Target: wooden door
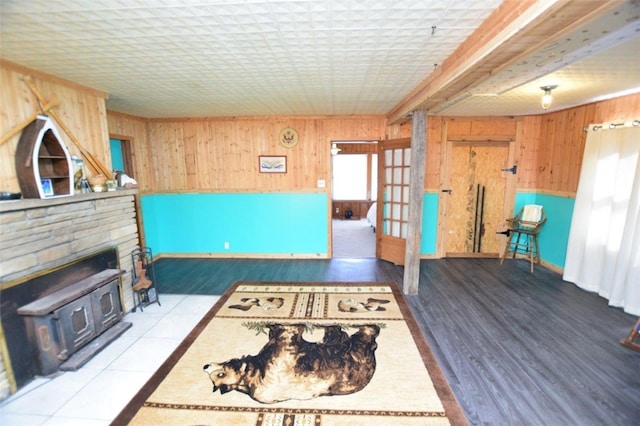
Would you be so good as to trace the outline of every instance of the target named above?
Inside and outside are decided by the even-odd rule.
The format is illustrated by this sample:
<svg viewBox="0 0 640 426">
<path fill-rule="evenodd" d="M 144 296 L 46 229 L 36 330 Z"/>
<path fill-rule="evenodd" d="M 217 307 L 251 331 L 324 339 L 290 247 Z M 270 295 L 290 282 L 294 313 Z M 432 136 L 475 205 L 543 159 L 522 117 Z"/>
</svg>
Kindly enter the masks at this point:
<svg viewBox="0 0 640 426">
<path fill-rule="evenodd" d="M 411 148 L 411 138 L 380 141 L 378 147 L 378 196 L 376 252 L 377 257 L 402 266 L 405 260 L 405 252 L 408 227 L 409 201 L 409 187 Z"/>
<path fill-rule="evenodd" d="M 509 167 L 509 142 L 449 142 L 449 182 L 445 197 L 446 206 L 445 245 L 446 256 L 498 256 L 504 245 L 504 236 L 497 233 L 504 229 L 504 213 L 507 200 L 507 180 L 509 174 L 502 170 Z"/>
</svg>

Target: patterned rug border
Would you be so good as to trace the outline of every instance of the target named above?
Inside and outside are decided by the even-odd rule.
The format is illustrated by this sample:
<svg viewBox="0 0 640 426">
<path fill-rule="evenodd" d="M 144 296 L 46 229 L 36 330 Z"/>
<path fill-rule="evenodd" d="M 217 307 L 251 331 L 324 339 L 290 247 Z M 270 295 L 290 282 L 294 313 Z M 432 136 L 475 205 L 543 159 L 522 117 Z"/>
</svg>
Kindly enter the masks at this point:
<svg viewBox="0 0 640 426">
<path fill-rule="evenodd" d="M 297 287 L 342 286 L 352 287 L 356 286 L 379 287 L 390 287 L 402 313 L 405 322 L 408 327 L 443 406 L 447 417 L 451 425 L 468 425 L 467 420 L 433 354 L 404 296 L 395 282 L 293 282 L 271 281 L 238 281 L 231 285 L 214 305 L 204 316 L 173 352 L 117 416 L 111 424 L 116 425 L 126 425 L 146 403 L 149 397 L 169 373 L 174 366 L 196 340 L 207 325 L 216 315 L 230 297 L 240 286 L 247 285 L 265 286 L 279 284 L 284 285 L 293 284 Z M 282 410 L 285 414 L 288 410 Z"/>
</svg>

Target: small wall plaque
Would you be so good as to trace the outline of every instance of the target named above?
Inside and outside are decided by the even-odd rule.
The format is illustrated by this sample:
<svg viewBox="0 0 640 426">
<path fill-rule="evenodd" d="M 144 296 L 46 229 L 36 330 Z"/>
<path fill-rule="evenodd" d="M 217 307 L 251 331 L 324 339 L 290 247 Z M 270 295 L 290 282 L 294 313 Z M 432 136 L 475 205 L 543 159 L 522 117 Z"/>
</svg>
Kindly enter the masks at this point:
<svg viewBox="0 0 640 426">
<path fill-rule="evenodd" d="M 279 135 L 279 141 L 280 145 L 286 148 L 293 148 L 298 142 L 299 137 L 297 132 L 295 129 L 287 127 L 282 130 Z"/>
</svg>

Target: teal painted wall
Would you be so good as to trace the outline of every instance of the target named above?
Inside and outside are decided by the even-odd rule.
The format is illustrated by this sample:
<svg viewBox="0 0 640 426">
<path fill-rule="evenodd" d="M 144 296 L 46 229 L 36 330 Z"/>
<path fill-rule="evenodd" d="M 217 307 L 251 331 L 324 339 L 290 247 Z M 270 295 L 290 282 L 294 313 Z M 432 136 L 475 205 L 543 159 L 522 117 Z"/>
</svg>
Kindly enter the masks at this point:
<svg viewBox="0 0 640 426">
<path fill-rule="evenodd" d="M 124 171 L 124 163 L 122 149 L 122 142 L 118 139 L 110 139 L 110 148 L 112 163 L 112 170 Z"/>
<path fill-rule="evenodd" d="M 327 193 L 245 193 L 211 194 L 194 193 L 190 194 L 162 194 L 142 195 L 141 202 L 146 243 L 157 254 L 278 254 L 327 255 L 328 243 Z M 229 242 L 229 249 L 224 249 L 224 242 Z"/>
<path fill-rule="evenodd" d="M 543 261 L 562 269 L 564 268 L 569 234 L 575 199 L 550 195 L 533 193 L 517 193 L 515 199 L 514 214 L 520 210 L 525 204 L 538 204 L 543 206 L 547 219 L 540 232 L 538 239 L 540 250 L 540 256 Z"/>
<path fill-rule="evenodd" d="M 438 224 L 438 209 L 439 197 L 437 193 L 425 193 L 423 197 L 423 209 L 422 228 L 421 251 L 421 255 L 432 255 L 436 253 L 436 248 Z"/>
<path fill-rule="evenodd" d="M 198 194 L 154 194 L 141 196 L 144 228 L 147 245 L 158 254 L 214 254 L 263 255 L 326 255 L 329 247 L 327 209 L 328 197 L 323 193 L 262 193 Z M 514 213 L 526 204 L 542 204 L 545 209 L 547 220 L 539 236 L 540 251 L 542 260 L 563 269 L 565 260 L 567 244 L 574 203 L 573 198 L 531 193 L 516 193 Z M 421 255 L 436 255 L 439 198 L 437 193 L 424 193 L 423 200 Z M 229 249 L 224 249 L 224 242 L 229 242 Z"/>
</svg>

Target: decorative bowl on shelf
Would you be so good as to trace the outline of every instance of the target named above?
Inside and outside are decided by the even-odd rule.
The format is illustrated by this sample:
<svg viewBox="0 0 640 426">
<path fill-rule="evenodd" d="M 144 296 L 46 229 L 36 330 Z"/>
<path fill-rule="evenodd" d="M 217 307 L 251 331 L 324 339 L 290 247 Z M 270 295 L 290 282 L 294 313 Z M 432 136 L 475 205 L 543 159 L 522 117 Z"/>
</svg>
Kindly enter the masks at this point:
<svg viewBox="0 0 640 426">
<path fill-rule="evenodd" d="M 98 186 L 106 185 L 107 179 L 103 174 L 99 174 L 88 178 L 88 181 L 91 187 Z"/>
<path fill-rule="evenodd" d="M 107 190 L 108 189 L 106 184 L 99 184 L 95 185 L 91 185 L 91 188 L 93 192 L 106 192 Z"/>
</svg>

